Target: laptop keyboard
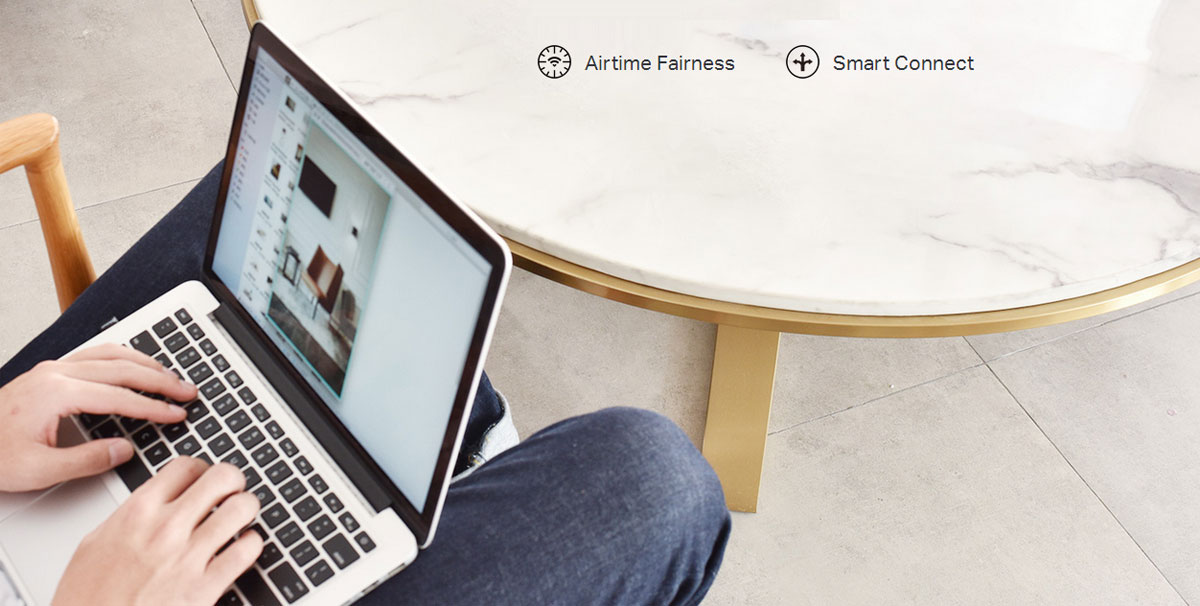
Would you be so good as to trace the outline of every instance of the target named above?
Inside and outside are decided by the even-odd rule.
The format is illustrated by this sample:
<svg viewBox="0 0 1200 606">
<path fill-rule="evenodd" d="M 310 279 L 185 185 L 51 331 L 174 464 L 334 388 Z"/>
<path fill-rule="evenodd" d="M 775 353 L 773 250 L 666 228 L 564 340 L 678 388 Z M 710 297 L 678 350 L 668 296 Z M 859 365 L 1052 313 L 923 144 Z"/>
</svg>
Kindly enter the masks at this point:
<svg viewBox="0 0 1200 606">
<path fill-rule="evenodd" d="M 296 601 L 375 548 L 375 544 L 320 475 L 261 403 L 185 309 L 180 309 L 132 338 L 128 344 L 199 386 L 199 398 L 184 405 L 187 420 L 169 426 L 124 417 L 82 414 L 79 420 L 93 438 L 128 437 L 135 445 L 136 456 L 115 470 L 131 492 L 176 456 L 185 455 L 205 460 L 229 462 L 243 470 L 249 490 L 259 499 L 262 508 L 252 528 L 264 537 L 264 549 L 256 564 L 234 583 L 241 595 L 231 589 L 217 603 L 222 606 L 249 605 L 279 606 L 280 602 L 267 586 L 273 586 L 288 604 Z"/>
</svg>

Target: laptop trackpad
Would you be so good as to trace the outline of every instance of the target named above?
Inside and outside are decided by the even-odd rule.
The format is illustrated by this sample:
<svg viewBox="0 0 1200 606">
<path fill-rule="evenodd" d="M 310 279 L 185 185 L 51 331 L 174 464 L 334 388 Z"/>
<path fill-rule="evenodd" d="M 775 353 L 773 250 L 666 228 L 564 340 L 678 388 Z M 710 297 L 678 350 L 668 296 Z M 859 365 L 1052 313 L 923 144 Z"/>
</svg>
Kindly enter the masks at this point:
<svg viewBox="0 0 1200 606">
<path fill-rule="evenodd" d="M 49 605 L 58 582 L 76 548 L 85 535 L 92 531 L 116 509 L 117 503 L 98 476 L 65 483 L 49 492 L 30 507 L 0 522 L 0 545 L 13 572 L 35 606 Z"/>
</svg>

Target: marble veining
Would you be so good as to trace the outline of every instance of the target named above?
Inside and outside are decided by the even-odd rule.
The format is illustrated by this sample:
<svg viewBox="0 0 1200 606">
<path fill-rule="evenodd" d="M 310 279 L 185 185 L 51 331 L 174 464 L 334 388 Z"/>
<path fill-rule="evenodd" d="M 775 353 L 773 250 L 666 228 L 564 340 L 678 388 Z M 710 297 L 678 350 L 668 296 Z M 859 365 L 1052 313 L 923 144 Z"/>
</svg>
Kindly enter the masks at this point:
<svg viewBox="0 0 1200 606">
<path fill-rule="evenodd" d="M 1200 256 L 1200 46 L 1200 4 L 1181 1 L 1019 0 L 1007 3 L 874 0 L 785 4 L 808 20 L 627 18 L 609 6 L 602 15 L 543 0 L 420 3 L 408 0 L 257 0 L 262 17 L 342 89 L 433 179 L 510 238 L 576 263 L 651 286 L 722 300 L 817 312 L 902 315 L 966 312 L 1030 305 L 1099 291 L 1168 269 Z M 636 57 L 678 56 L 734 59 L 733 72 L 595 72 L 582 69 L 591 55 Z M 833 58 L 973 56 L 974 72 L 835 71 Z M 573 69 L 558 81 L 544 78 L 535 67 L 536 54 L 547 44 L 561 44 L 572 53 Z M 790 77 L 782 60 L 797 43 L 819 50 L 822 68 L 806 81 Z"/>
</svg>

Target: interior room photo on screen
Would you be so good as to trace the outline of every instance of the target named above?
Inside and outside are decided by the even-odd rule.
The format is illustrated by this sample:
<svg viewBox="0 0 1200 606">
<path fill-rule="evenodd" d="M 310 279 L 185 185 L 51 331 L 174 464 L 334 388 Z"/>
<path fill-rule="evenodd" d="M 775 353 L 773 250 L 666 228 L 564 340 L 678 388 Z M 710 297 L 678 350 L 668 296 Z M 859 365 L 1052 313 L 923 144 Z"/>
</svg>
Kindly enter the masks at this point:
<svg viewBox="0 0 1200 606">
<path fill-rule="evenodd" d="M 389 200 L 387 193 L 319 126 L 311 124 L 302 147 L 304 152 L 298 185 L 290 202 L 283 249 L 278 260 L 267 316 L 271 323 L 320 378 L 335 397 L 340 396 L 349 365 L 359 319 L 368 298 L 373 265 Z"/>
</svg>

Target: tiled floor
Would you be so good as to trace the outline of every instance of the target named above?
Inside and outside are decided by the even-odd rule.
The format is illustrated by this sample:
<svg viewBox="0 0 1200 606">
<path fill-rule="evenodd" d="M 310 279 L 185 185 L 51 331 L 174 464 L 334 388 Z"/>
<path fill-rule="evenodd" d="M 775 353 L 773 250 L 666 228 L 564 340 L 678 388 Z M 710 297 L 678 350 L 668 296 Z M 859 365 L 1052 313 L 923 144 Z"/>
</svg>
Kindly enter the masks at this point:
<svg viewBox="0 0 1200 606">
<path fill-rule="evenodd" d="M 708 604 L 1200 604 L 1200 424 L 1200 298 L 1195 286 L 1116 314 L 1043 329 L 962 339 L 864 340 L 784 336 L 759 514 L 736 514 L 734 538 Z M 237 0 L 90 1 L 8 0 L 0 3 L 0 120 L 37 110 L 56 114 L 62 122 L 64 155 L 85 235 L 100 268 L 106 267 L 219 159 L 223 151 L 247 36 Z M 523 435 L 564 417 L 617 403 L 660 410 L 678 422 L 698 443 L 702 432 L 714 327 L 634 309 L 516 272 L 487 369 L 513 403 Z M 5 359 L 54 318 L 56 306 L 40 236 L 21 173 L 0 175 L 0 275 L 7 287 L 0 290 L 0 359 Z"/>
</svg>

